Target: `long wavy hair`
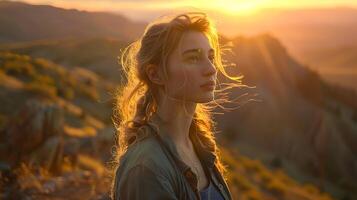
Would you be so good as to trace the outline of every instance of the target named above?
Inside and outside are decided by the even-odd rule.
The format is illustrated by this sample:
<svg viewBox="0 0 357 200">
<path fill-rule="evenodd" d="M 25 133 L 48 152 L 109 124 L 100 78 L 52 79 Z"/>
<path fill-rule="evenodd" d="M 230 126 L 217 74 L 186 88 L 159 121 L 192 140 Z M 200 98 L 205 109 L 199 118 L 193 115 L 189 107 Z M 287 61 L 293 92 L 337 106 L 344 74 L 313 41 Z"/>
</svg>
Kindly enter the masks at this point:
<svg viewBox="0 0 357 200">
<path fill-rule="evenodd" d="M 226 167 L 222 164 L 219 150 L 216 144 L 214 133 L 214 123 L 211 117 L 213 109 L 216 107 L 224 108 L 221 103 L 230 102 L 226 90 L 235 87 L 243 86 L 241 83 L 242 76 L 237 76 L 233 77 L 228 75 L 224 67 L 229 66 L 224 64 L 222 57 L 224 50 L 229 50 L 229 48 L 223 48 L 220 44 L 218 34 L 212 20 L 204 12 L 187 12 L 179 15 L 161 17 L 148 25 L 143 35 L 124 49 L 119 57 L 123 72 L 122 82 L 116 94 L 116 104 L 114 110 L 114 114 L 113 121 L 117 131 L 116 138 L 117 143 L 114 159 L 114 169 L 120 166 L 120 159 L 126 151 L 128 147 L 130 137 L 141 127 L 146 124 L 157 108 L 159 90 L 159 86 L 151 82 L 146 73 L 146 67 L 150 64 L 154 64 L 162 70 L 167 79 L 167 63 L 168 57 L 177 46 L 185 31 L 193 30 L 201 32 L 205 34 L 215 51 L 215 55 L 213 63 L 218 70 L 227 78 L 234 81 L 229 84 L 218 83 L 215 93 L 215 99 L 211 102 L 203 104 L 197 104 L 196 108 L 190 128 L 190 135 L 194 130 L 201 141 L 207 149 L 214 153 L 217 157 L 215 165 L 225 178 Z"/>
</svg>

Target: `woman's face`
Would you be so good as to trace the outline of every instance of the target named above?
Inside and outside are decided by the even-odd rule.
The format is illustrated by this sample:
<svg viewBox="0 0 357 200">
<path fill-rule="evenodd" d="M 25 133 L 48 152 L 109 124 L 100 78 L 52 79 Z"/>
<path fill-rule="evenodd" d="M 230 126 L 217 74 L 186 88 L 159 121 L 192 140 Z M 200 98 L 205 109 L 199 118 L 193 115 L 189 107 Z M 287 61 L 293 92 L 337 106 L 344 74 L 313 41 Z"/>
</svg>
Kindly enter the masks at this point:
<svg viewBox="0 0 357 200">
<path fill-rule="evenodd" d="M 183 34 L 181 41 L 181 46 L 179 45 L 171 54 L 168 58 L 167 73 L 168 71 L 168 79 L 166 83 L 167 91 L 168 95 L 173 98 L 198 103 L 205 103 L 214 100 L 214 89 L 216 85 L 216 81 L 217 71 L 213 63 L 214 57 L 214 51 L 207 37 L 203 33 L 196 31 L 188 31 Z"/>
</svg>

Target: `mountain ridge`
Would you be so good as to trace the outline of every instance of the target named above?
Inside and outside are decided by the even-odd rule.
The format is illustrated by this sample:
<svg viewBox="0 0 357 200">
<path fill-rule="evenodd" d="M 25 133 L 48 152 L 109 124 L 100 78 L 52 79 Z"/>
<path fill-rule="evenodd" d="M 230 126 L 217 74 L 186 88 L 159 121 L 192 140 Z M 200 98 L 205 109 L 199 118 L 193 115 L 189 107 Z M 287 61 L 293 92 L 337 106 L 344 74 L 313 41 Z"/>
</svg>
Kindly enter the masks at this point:
<svg viewBox="0 0 357 200">
<path fill-rule="evenodd" d="M 0 29 L 0 42 L 7 43 L 18 41 L 27 41 L 43 39 L 77 38 L 110 36 L 120 38 L 127 40 L 131 40 L 139 36 L 144 27 L 145 23 L 137 22 L 132 21 L 122 15 L 104 12 L 94 12 L 82 11 L 75 9 L 67 9 L 46 5 L 33 5 L 21 2 L 16 2 L 2 1 L 0 4 L 0 20 L 3 25 Z"/>
</svg>

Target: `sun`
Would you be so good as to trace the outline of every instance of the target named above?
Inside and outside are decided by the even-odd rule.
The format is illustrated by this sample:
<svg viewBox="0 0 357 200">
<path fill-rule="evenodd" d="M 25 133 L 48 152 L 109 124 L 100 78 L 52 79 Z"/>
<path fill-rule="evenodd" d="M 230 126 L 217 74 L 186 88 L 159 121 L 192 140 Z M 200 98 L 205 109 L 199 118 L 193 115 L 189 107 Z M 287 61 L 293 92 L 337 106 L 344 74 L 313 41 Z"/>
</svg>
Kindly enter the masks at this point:
<svg viewBox="0 0 357 200">
<path fill-rule="evenodd" d="M 267 1 L 263 0 L 252 0 L 248 1 L 236 0 L 205 0 L 207 1 L 202 1 L 201 8 L 203 5 L 206 9 L 220 11 L 230 15 L 252 15 L 259 11 L 264 3 Z"/>
</svg>

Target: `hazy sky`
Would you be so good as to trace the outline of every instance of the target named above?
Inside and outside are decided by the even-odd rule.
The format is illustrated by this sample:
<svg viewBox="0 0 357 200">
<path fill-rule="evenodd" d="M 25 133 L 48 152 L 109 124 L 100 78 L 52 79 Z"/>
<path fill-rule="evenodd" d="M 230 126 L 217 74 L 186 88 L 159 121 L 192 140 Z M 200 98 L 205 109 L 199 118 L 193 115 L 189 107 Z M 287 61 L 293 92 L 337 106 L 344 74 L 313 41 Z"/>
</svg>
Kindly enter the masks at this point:
<svg viewBox="0 0 357 200">
<path fill-rule="evenodd" d="M 118 12 L 135 19 L 145 19 L 149 20 L 156 17 L 160 14 L 185 7 L 192 7 L 207 11 L 217 11 L 232 15 L 251 15 L 264 8 L 283 8 L 288 9 L 311 8 L 317 8 L 350 7 L 357 7 L 357 0 L 274 0 L 215 0 L 139 0 L 23 0 L 26 2 L 34 4 L 48 4 L 65 8 L 75 8 L 80 10 L 97 11 L 103 11 Z"/>
</svg>

